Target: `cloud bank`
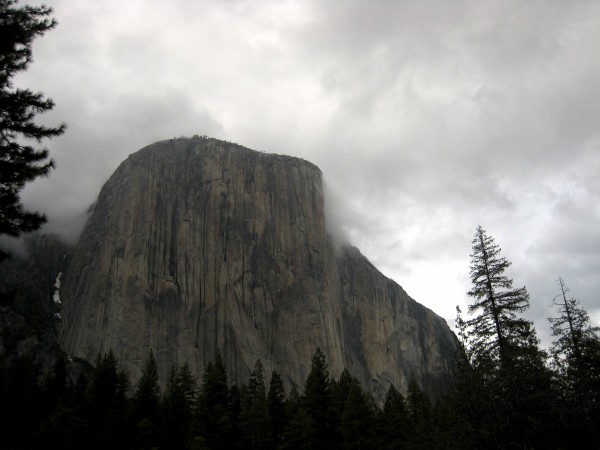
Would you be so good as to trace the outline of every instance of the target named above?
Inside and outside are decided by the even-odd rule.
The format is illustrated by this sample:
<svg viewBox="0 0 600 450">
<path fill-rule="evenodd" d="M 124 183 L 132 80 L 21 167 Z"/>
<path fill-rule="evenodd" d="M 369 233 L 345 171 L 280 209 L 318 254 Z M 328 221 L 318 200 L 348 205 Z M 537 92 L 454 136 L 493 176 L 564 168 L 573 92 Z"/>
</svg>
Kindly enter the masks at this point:
<svg viewBox="0 0 600 450">
<path fill-rule="evenodd" d="M 531 316 L 545 342 L 549 342 L 547 318 L 560 275 L 592 316 L 600 318 L 600 206 L 597 201 L 600 193 L 600 58 L 600 5 L 594 1 L 384 1 L 196 1 L 56 1 L 45 2 L 54 7 L 59 26 L 34 43 L 34 64 L 16 80 L 17 84 L 40 90 L 55 100 L 57 107 L 42 118 L 46 123 L 68 122 L 67 134 L 48 143 L 57 168 L 50 177 L 28 186 L 23 197 L 28 206 L 48 213 L 48 229 L 76 235 L 102 184 L 127 155 L 155 141 L 183 135 L 203 134 L 236 142 L 251 148 L 302 157 L 320 166 L 326 180 L 331 225 L 419 301 L 452 322 L 457 303 L 466 309 L 471 241 L 479 223 L 495 238 L 512 264 L 511 273 L 517 286 L 526 285 L 531 295 Z"/>
</svg>

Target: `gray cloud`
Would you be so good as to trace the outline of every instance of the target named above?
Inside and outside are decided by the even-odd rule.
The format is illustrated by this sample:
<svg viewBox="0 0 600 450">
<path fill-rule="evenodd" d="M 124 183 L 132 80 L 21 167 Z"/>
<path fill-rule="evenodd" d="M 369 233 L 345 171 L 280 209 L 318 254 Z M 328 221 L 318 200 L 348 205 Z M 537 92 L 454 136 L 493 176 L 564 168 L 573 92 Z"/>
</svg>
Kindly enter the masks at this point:
<svg viewBox="0 0 600 450">
<path fill-rule="evenodd" d="M 517 285 L 527 285 L 532 298 L 531 317 L 546 341 L 548 305 L 556 293 L 556 278 L 561 275 L 592 314 L 600 318 L 599 275 L 600 236 L 598 232 L 600 181 L 599 85 L 600 5 L 592 1 L 420 1 L 197 1 L 126 1 L 79 2 L 52 0 L 59 26 L 34 44 L 34 65 L 16 81 L 52 97 L 58 106 L 42 119 L 49 123 L 68 122 L 68 133 L 48 144 L 58 166 L 51 176 L 28 187 L 23 196 L 29 206 L 49 213 L 48 229 L 75 235 L 104 181 L 127 155 L 156 140 L 183 135 L 204 134 L 231 140 L 255 149 L 304 157 L 320 166 L 326 179 L 328 226 L 343 239 L 351 240 L 387 275 L 399 282 L 412 296 L 451 321 L 456 304 L 467 305 L 469 244 L 479 223 L 493 235 L 514 264 L 511 269 Z"/>
</svg>

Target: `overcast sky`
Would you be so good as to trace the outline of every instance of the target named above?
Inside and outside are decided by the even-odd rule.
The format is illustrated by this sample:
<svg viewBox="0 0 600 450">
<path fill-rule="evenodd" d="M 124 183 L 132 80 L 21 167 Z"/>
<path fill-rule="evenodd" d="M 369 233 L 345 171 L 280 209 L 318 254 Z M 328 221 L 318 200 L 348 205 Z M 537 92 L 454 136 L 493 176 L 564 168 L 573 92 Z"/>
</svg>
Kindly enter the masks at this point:
<svg viewBox="0 0 600 450">
<path fill-rule="evenodd" d="M 477 225 L 482 225 L 502 248 L 502 254 L 513 263 L 509 273 L 517 287 L 526 285 L 532 299 L 528 315 L 548 343 L 550 305 L 557 292 L 559 275 L 596 321 L 600 318 L 600 1 L 498 1 L 373 1 L 101 0 L 48 0 L 60 25 L 34 43 L 34 64 L 16 80 L 18 85 L 46 93 L 57 105 L 40 119 L 47 124 L 68 123 L 65 135 L 47 142 L 57 166 L 50 177 L 28 186 L 23 195 L 26 206 L 46 212 L 51 220 L 45 230 L 75 233 L 103 183 L 127 155 L 157 140 L 197 134 L 233 141 L 253 149 L 305 158 L 321 167 L 327 186 L 328 221 L 333 229 L 356 245 L 383 273 L 398 282 L 414 298 L 454 324 L 456 304 L 467 310 L 471 245 Z"/>
</svg>

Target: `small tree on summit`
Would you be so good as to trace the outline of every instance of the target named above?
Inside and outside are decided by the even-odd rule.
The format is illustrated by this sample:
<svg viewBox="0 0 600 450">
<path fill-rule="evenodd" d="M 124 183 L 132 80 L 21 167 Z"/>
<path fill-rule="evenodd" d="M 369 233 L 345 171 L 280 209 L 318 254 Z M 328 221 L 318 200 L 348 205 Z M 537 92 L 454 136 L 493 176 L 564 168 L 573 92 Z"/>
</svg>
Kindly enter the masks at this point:
<svg viewBox="0 0 600 450">
<path fill-rule="evenodd" d="M 48 18 L 53 10 L 45 6 L 29 6 L 15 7 L 16 0 L 0 0 L 0 233 L 16 237 L 22 233 L 37 229 L 46 221 L 45 216 L 39 213 L 25 211 L 20 200 L 20 193 L 25 184 L 41 176 L 46 176 L 54 166 L 54 161 L 48 159 L 48 150 L 44 148 L 36 148 L 24 142 L 33 140 L 39 143 L 44 139 L 60 135 L 65 131 L 65 124 L 53 128 L 35 124 L 34 119 L 36 115 L 52 109 L 54 105 L 52 100 L 44 97 L 42 93 L 35 93 L 27 89 L 14 88 L 13 79 L 16 73 L 26 70 L 32 61 L 31 45 L 33 40 L 56 26 L 56 20 Z M 5 253 L 0 253 L 0 259 L 7 257 Z"/>
</svg>

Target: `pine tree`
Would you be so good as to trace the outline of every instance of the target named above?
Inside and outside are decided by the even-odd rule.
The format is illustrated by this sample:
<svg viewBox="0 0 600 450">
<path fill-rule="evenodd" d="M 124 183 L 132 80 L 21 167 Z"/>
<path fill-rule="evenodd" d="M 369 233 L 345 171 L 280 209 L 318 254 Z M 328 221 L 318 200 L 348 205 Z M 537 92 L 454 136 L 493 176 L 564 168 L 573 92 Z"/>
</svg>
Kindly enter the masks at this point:
<svg viewBox="0 0 600 450">
<path fill-rule="evenodd" d="M 157 445 L 158 437 L 156 431 L 158 427 L 160 391 L 157 364 L 151 348 L 145 365 L 142 371 L 142 375 L 137 385 L 134 400 L 134 406 L 133 417 L 136 428 L 136 434 L 135 438 L 136 446 L 142 448 L 150 448 Z"/>
<path fill-rule="evenodd" d="M 386 395 L 381 417 L 380 426 L 382 437 L 382 442 L 381 447 L 386 448 L 404 448 L 409 437 L 411 429 L 410 422 L 411 420 L 404 396 L 396 390 L 395 386 L 391 384 Z"/>
<path fill-rule="evenodd" d="M 229 389 L 228 395 L 229 401 L 229 415 L 231 424 L 231 428 L 229 432 L 230 442 L 236 446 L 240 446 L 244 438 L 243 427 L 243 404 L 247 395 L 247 386 L 243 385 L 239 387 L 234 382 Z"/>
<path fill-rule="evenodd" d="M 452 384 L 446 399 L 449 403 L 455 416 L 447 437 L 455 444 L 448 447 L 465 449 L 480 448 L 494 448 L 493 442 L 490 442 L 490 437 L 496 437 L 500 432 L 503 418 L 497 416 L 501 415 L 497 407 L 494 394 L 490 386 L 486 386 L 485 381 L 489 378 L 485 372 L 484 365 L 473 366 L 470 361 L 469 352 L 466 343 L 466 322 L 462 319 L 460 308 L 457 307 L 457 317 L 456 321 L 458 330 L 459 341 L 461 345 L 457 351 L 452 376 Z"/>
<path fill-rule="evenodd" d="M 151 348 L 150 350 L 145 365 L 142 371 L 142 375 L 137 384 L 134 400 L 134 404 L 135 414 L 140 421 L 143 417 L 154 421 L 157 415 L 160 396 L 160 388 L 158 382 L 158 367 Z"/>
<path fill-rule="evenodd" d="M 466 323 L 467 330 L 466 335 L 467 343 L 472 356 L 479 363 L 488 363 L 498 367 L 502 366 L 507 367 L 514 363 L 519 354 L 518 350 L 537 346 L 538 342 L 531 322 L 518 316 L 529 308 L 529 296 L 525 287 L 513 289 L 513 281 L 503 273 L 512 264 L 505 258 L 500 256 L 500 248 L 491 237 L 486 235 L 485 230 L 479 225 L 473 243 L 473 251 L 471 258 L 470 274 L 473 287 L 467 294 L 475 300 L 469 307 L 469 314 L 478 314 Z"/>
<path fill-rule="evenodd" d="M 492 437 L 493 445 L 500 445 L 503 438 L 524 446 L 543 446 L 550 437 L 543 429 L 553 419 L 552 408 L 553 394 L 550 374 L 545 365 L 546 355 L 539 348 L 539 343 L 532 323 L 520 316 L 529 306 L 529 296 L 525 287 L 514 289 L 512 281 L 504 273 L 511 263 L 500 255 L 500 249 L 479 225 L 473 243 L 473 252 L 471 256 L 471 280 L 474 286 L 467 294 L 475 300 L 469 307 L 469 313 L 476 316 L 464 323 L 467 348 L 475 374 L 483 381 L 486 394 L 493 404 L 495 417 L 494 423 L 481 425 L 481 430 L 492 429 L 499 433 Z"/>
<path fill-rule="evenodd" d="M 93 411 L 98 412 L 104 411 L 113 406 L 116 400 L 118 381 L 118 365 L 113 352 L 110 350 L 102 357 L 98 354 L 92 376 L 88 394 L 88 403 Z"/>
<path fill-rule="evenodd" d="M 343 445 L 345 449 L 365 449 L 374 448 L 374 435 L 375 409 L 370 397 L 365 394 L 358 380 L 353 378 L 345 401 L 344 408 L 341 415 L 340 427 L 343 440 Z"/>
<path fill-rule="evenodd" d="M 554 299 L 553 304 L 558 307 L 559 317 L 548 319 L 552 326 L 552 333 L 557 339 L 553 343 L 551 351 L 557 365 L 561 371 L 566 371 L 569 367 L 576 372 L 583 361 L 584 354 L 586 350 L 586 346 L 595 340 L 598 341 L 598 327 L 592 327 L 590 323 L 589 315 L 581 306 L 578 300 L 573 298 L 567 299 L 567 293 L 569 290 L 561 277 L 558 281 L 561 293 Z"/>
<path fill-rule="evenodd" d="M 242 428 L 244 435 L 244 448 L 259 449 L 270 448 L 272 444 L 267 401 L 266 389 L 264 377 L 264 369 L 261 361 L 259 358 L 255 364 L 255 368 L 251 373 L 243 405 L 243 410 L 241 416 Z"/>
<path fill-rule="evenodd" d="M 196 389 L 196 381 L 190 370 L 187 361 L 178 371 L 174 365 L 171 369 L 161 404 L 161 414 L 164 431 L 161 439 L 166 448 L 184 448 L 190 433 L 192 414 L 192 407 Z"/>
<path fill-rule="evenodd" d="M 311 370 L 306 380 L 304 394 L 302 403 L 310 422 L 307 431 L 307 436 L 308 442 L 304 443 L 313 448 L 322 448 L 330 446 L 334 444 L 336 440 L 336 418 L 334 401 L 328 369 L 325 356 L 321 349 L 318 347 L 312 359 Z"/>
<path fill-rule="evenodd" d="M 558 278 L 560 294 L 556 296 L 553 303 L 558 307 L 559 317 L 548 319 L 552 326 L 552 334 L 557 338 L 553 343 L 551 350 L 561 389 L 561 411 L 566 411 L 564 420 L 569 431 L 569 444 L 581 448 L 588 446 L 596 448 L 600 445 L 600 432 L 598 426 L 600 422 L 600 339 L 598 335 L 598 328 L 592 326 L 588 315 L 575 298 L 567 298 L 568 289 L 563 279 Z"/>
<path fill-rule="evenodd" d="M 431 439 L 431 418 L 432 412 L 431 403 L 429 398 L 414 379 L 409 382 L 407 394 L 407 404 L 412 426 L 411 433 L 411 440 L 420 447 L 430 448 L 432 446 Z"/>
<path fill-rule="evenodd" d="M 196 378 L 192 373 L 190 368 L 188 362 L 184 362 L 186 363 L 180 368 L 176 378 L 176 382 L 179 389 L 185 401 L 187 407 L 191 408 L 194 399 L 196 395 L 197 386 L 197 382 Z"/>
<path fill-rule="evenodd" d="M 196 436 L 205 440 L 208 448 L 224 449 L 232 447 L 233 431 L 233 426 L 230 396 L 226 369 L 220 351 L 217 352 L 214 364 L 210 362 L 207 365 L 202 380 L 201 394 L 198 399 L 196 426 L 195 432 Z"/>
<path fill-rule="evenodd" d="M 86 405 L 87 407 L 86 415 L 90 423 L 91 442 L 95 448 L 109 448 L 122 438 L 122 428 L 124 423 L 126 399 L 125 395 L 129 387 L 128 380 L 124 372 L 119 371 L 118 364 L 113 352 L 109 350 L 103 357 L 98 356 L 89 387 Z"/>
<path fill-rule="evenodd" d="M 283 444 L 280 448 L 287 449 L 310 448 L 309 444 L 313 430 L 312 418 L 310 417 L 304 404 L 303 399 L 298 392 L 293 386 L 286 402 L 286 414 L 289 419 L 284 433 Z"/>
<path fill-rule="evenodd" d="M 46 176 L 54 166 L 54 162 L 48 159 L 49 153 L 46 148 L 36 148 L 29 143 L 33 141 L 40 143 L 43 139 L 58 136 L 65 131 L 65 124 L 53 128 L 35 124 L 34 120 L 36 115 L 52 109 L 54 105 L 52 100 L 44 97 L 42 93 L 34 93 L 28 89 L 14 88 L 13 79 L 17 73 L 26 70 L 32 61 L 31 45 L 34 39 L 55 27 L 57 22 L 51 17 L 52 9 L 45 6 L 27 6 L 16 7 L 16 0 L 0 0 L 0 235 L 18 236 L 22 233 L 37 229 L 46 221 L 45 216 L 36 211 L 32 213 L 25 210 L 20 200 L 20 193 L 25 184 L 41 176 Z M 0 258 L 7 257 L 2 252 Z"/>
<path fill-rule="evenodd" d="M 334 402 L 336 410 L 336 414 L 341 417 L 343 413 L 347 399 L 353 384 L 355 380 L 354 380 L 349 371 L 345 368 L 342 372 L 337 382 L 332 384 L 332 393 L 334 398 Z"/>
<path fill-rule="evenodd" d="M 267 398 L 267 402 L 271 432 L 274 447 L 278 448 L 282 441 L 285 429 L 288 423 L 285 405 L 285 392 L 282 380 L 279 374 L 276 370 L 273 370 L 271 376 Z"/>
</svg>

